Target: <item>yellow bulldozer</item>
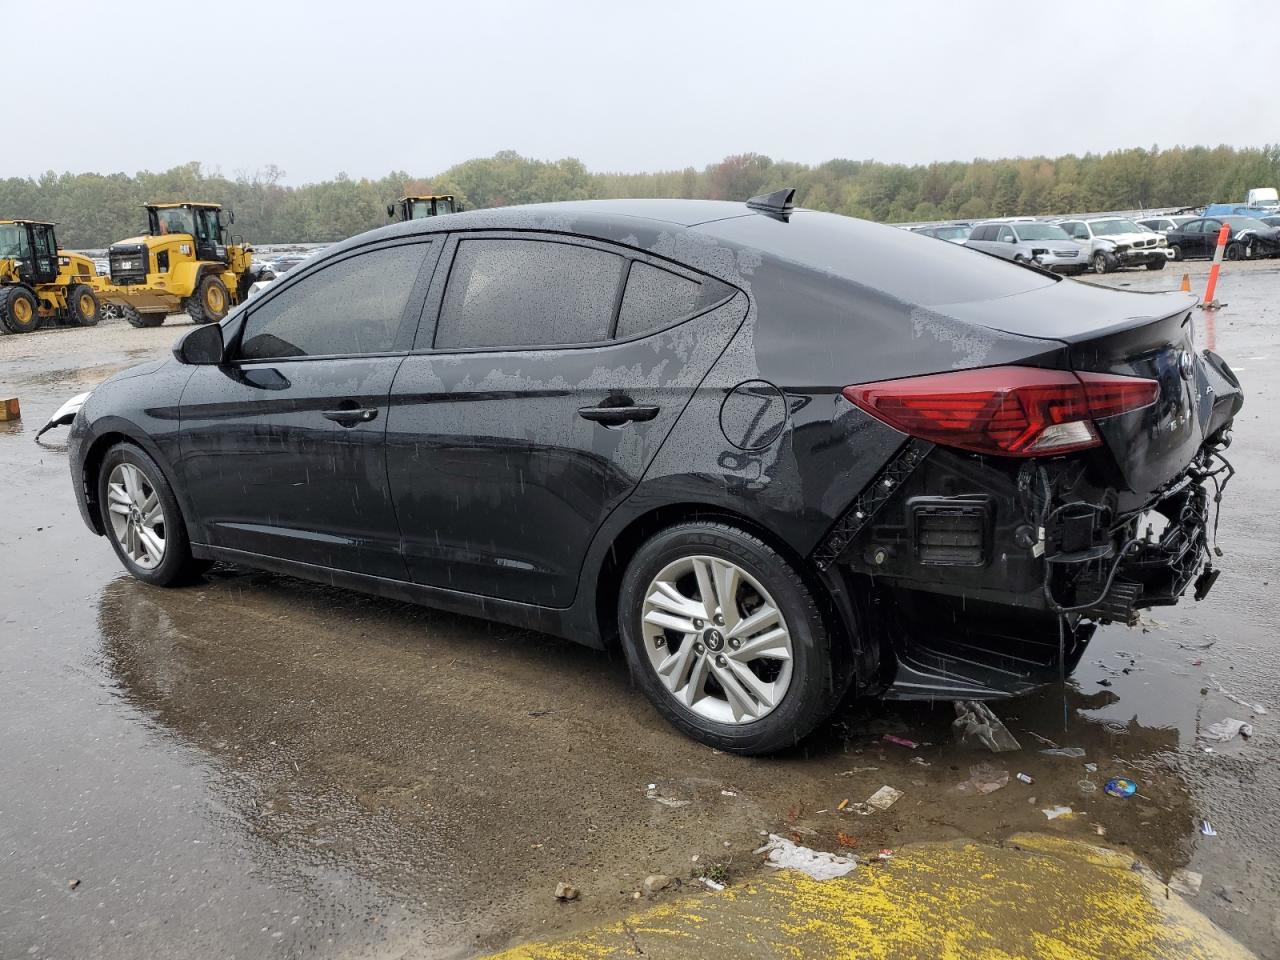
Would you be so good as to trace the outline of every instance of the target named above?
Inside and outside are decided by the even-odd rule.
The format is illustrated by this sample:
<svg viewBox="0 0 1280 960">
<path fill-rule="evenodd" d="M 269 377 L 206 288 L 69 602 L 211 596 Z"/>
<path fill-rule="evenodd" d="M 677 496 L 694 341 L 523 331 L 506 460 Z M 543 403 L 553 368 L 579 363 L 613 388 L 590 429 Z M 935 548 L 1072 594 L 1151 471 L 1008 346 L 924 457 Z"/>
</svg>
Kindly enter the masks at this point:
<svg viewBox="0 0 1280 960">
<path fill-rule="evenodd" d="M 216 203 L 182 202 L 147 204 L 148 234 L 113 243 L 108 252 L 111 285 L 101 297 L 135 327 L 158 327 L 169 313 L 186 312 L 196 324 L 221 320 L 233 305 L 245 300 L 252 282 L 252 246 L 229 239 L 227 228 L 234 222 L 233 214 Z"/>
<path fill-rule="evenodd" d="M 33 220 L 0 220 L 0 325 L 9 333 L 23 333 L 35 330 L 48 321 L 90 326 L 97 323 L 101 315 L 99 292 L 105 285 L 97 273 L 93 261 L 82 255 L 58 249 L 53 223 Z"/>
<path fill-rule="evenodd" d="M 387 216 L 405 221 L 452 213 L 461 211 L 461 206 L 457 204 L 453 195 L 427 195 L 423 196 L 406 196 L 387 206 Z"/>
</svg>

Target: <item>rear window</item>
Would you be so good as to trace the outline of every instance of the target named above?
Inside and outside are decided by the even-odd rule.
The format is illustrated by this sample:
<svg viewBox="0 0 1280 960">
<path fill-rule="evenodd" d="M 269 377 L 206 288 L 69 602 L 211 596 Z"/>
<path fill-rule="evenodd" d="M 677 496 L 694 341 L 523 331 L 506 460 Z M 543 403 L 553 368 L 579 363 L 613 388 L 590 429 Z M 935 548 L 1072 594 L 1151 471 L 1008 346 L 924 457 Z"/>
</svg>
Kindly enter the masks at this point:
<svg viewBox="0 0 1280 960">
<path fill-rule="evenodd" d="M 497 238 L 466 239 L 459 242 L 451 269 L 435 337 L 436 348 L 528 347 L 597 342 L 607 339 L 625 259 L 595 248 L 550 241 Z"/>
<path fill-rule="evenodd" d="M 696 228 L 698 232 L 717 237 L 875 289 L 905 303 L 928 306 L 974 301 L 1010 296 L 1058 283 L 1058 279 L 952 243 L 943 243 L 896 228 L 833 214 L 805 211 L 794 213 L 786 224 L 757 214 L 719 221 Z"/>
<path fill-rule="evenodd" d="M 623 338 L 664 327 L 693 311 L 699 300 L 702 285 L 698 282 L 636 260 L 632 264 L 619 314 L 616 337 Z"/>
</svg>

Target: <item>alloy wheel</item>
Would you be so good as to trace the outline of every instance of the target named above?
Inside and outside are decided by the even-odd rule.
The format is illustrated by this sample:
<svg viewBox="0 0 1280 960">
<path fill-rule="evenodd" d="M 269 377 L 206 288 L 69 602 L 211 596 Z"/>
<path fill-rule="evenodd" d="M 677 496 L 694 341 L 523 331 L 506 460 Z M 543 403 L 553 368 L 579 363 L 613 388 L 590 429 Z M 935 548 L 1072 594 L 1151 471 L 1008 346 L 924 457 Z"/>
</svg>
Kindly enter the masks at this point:
<svg viewBox="0 0 1280 960">
<path fill-rule="evenodd" d="M 742 724 L 756 721 L 773 711 L 786 695 L 792 677 L 793 641 L 784 617 L 768 591 L 743 568 L 722 558 L 702 555 L 681 558 L 665 566 L 648 585 L 641 613 L 641 628 L 648 660 L 667 692 L 685 708 L 703 718 L 724 724 Z"/>
<path fill-rule="evenodd" d="M 163 561 L 166 545 L 166 525 L 163 507 L 157 490 L 143 471 L 133 463 L 123 462 L 115 466 L 108 478 L 108 513 L 113 536 L 129 560 L 140 568 L 148 570 L 154 569 Z"/>
</svg>

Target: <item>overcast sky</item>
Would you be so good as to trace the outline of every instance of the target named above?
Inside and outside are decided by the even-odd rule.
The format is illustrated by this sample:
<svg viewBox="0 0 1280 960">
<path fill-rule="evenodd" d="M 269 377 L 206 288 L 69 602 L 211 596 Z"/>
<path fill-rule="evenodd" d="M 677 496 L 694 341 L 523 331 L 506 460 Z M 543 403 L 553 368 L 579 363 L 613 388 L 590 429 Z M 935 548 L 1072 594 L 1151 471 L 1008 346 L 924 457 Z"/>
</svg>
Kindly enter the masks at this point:
<svg viewBox="0 0 1280 960">
<path fill-rule="evenodd" d="M 294 185 L 337 175 L 380 177 L 395 169 L 426 177 L 463 160 L 510 148 L 535 158 L 579 157 L 591 170 L 634 171 L 700 166 L 746 150 L 809 163 L 836 157 L 904 162 L 1094 151 L 1133 146 L 1192 144 L 1258 145 L 1280 139 L 1280 80 L 1274 48 L 1280 33 L 1280 2 L 1065 0 L 1054 2 L 717 2 L 649 0 L 442 3 L 351 0 L 100 3 L 70 0 L 59 5 L 0 0 L 5 36 L 30 42 L 5 44 L 7 117 L 0 176 L 34 176 L 46 171 L 157 171 L 192 160 L 231 176 L 275 163 Z"/>
</svg>

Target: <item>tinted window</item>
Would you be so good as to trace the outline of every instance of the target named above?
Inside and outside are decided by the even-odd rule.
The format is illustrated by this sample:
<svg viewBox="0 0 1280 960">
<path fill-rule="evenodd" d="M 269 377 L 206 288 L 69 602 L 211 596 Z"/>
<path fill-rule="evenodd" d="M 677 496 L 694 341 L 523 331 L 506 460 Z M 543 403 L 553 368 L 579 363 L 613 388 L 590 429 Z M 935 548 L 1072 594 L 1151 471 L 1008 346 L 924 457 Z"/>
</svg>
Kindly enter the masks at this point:
<svg viewBox="0 0 1280 960">
<path fill-rule="evenodd" d="M 499 347 L 533 346 L 594 342 L 607 339 L 622 270 L 626 261 L 620 256 L 593 248 L 549 241 L 495 238 L 459 241 L 452 267 L 435 337 L 436 348 Z"/>
<path fill-rule="evenodd" d="M 692 312 L 698 302 L 702 284 L 641 262 L 634 262 L 630 270 L 618 320 L 616 336 L 622 338 L 663 327 Z"/>
<path fill-rule="evenodd" d="M 1181 229 L 1182 233 L 1197 234 L 1202 232 L 1204 222 L 1200 220 L 1195 220 L 1183 225 Z"/>
<path fill-rule="evenodd" d="M 247 359 L 379 353 L 391 350 L 428 245 L 412 244 L 371 251 L 341 260 L 299 280 L 250 313 L 242 339 L 240 357 Z"/>
</svg>

